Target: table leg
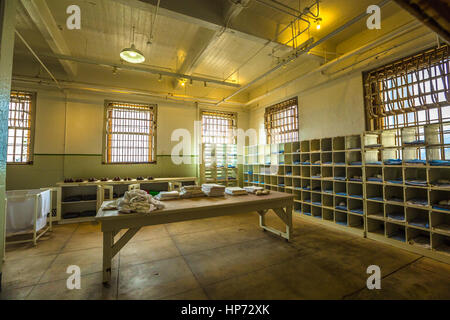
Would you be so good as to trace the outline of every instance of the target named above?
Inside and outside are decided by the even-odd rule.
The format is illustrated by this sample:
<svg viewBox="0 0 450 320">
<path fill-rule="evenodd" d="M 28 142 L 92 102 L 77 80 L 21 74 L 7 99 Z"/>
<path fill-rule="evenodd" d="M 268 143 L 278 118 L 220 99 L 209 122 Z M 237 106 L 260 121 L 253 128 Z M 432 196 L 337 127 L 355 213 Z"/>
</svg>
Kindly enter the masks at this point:
<svg viewBox="0 0 450 320">
<path fill-rule="evenodd" d="M 110 282 L 111 276 L 112 254 L 112 250 L 114 239 L 114 233 L 111 231 L 106 231 L 104 232 L 103 233 L 103 283 L 106 284 Z"/>
<path fill-rule="evenodd" d="M 266 226 L 265 223 L 265 214 L 269 211 L 267 210 L 261 210 L 257 211 L 259 215 L 260 227 L 262 227 Z M 263 230 L 265 231 L 264 227 Z"/>
<path fill-rule="evenodd" d="M 286 233 L 287 237 L 286 240 L 289 241 L 290 241 L 291 237 L 291 231 L 293 223 L 292 220 L 292 214 L 293 208 L 292 206 L 288 206 L 287 208 L 286 206 Z"/>
</svg>

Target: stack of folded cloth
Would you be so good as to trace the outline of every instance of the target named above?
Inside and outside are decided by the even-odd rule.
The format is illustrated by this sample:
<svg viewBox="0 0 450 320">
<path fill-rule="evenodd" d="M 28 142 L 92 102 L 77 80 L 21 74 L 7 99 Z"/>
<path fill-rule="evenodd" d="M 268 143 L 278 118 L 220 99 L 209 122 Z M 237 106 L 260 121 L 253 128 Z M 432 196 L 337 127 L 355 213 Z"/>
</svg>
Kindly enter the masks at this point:
<svg viewBox="0 0 450 320">
<path fill-rule="evenodd" d="M 202 187 L 202 191 L 208 196 L 212 197 L 223 196 L 225 191 L 225 187 L 221 185 L 217 184 L 203 184 Z"/>
<path fill-rule="evenodd" d="M 166 200 L 179 199 L 180 197 L 180 193 L 177 191 L 162 191 L 155 197 L 156 199 L 161 201 Z"/>
<path fill-rule="evenodd" d="M 187 185 L 189 186 L 184 186 L 181 188 L 180 195 L 183 198 L 187 198 L 200 197 L 205 196 L 204 191 L 203 193 L 202 188 L 201 186 L 193 185 Z"/>
<path fill-rule="evenodd" d="M 231 195 L 247 195 L 247 191 L 245 189 L 238 187 L 228 187 L 225 189 L 225 193 Z"/>
<path fill-rule="evenodd" d="M 244 187 L 244 190 L 249 193 L 255 194 L 258 191 L 262 191 L 265 189 L 262 187 L 251 186 L 248 186 Z"/>
</svg>

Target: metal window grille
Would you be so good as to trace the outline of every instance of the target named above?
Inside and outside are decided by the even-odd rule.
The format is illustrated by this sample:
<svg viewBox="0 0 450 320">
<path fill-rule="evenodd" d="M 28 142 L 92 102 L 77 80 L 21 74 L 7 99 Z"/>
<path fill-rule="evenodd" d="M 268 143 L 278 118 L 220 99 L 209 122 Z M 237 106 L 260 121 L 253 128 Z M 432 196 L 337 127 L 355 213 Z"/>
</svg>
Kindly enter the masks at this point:
<svg viewBox="0 0 450 320">
<path fill-rule="evenodd" d="M 236 116 L 234 113 L 230 113 L 215 111 L 202 111 L 202 143 L 223 144 L 235 144 L 236 142 L 235 134 L 236 124 Z"/>
<path fill-rule="evenodd" d="M 33 94 L 28 92 L 16 91 L 11 91 L 9 108 L 8 129 L 7 163 L 30 163 L 32 160 L 31 145 L 32 147 L 32 130 L 33 108 L 32 104 L 33 98 Z"/>
<path fill-rule="evenodd" d="M 409 57 L 404 58 L 390 64 L 366 73 L 364 79 L 364 86 L 367 122 L 369 130 L 392 129 L 431 123 L 442 123 L 450 120 L 449 48 L 447 44 L 438 48 L 434 48 Z"/>
<path fill-rule="evenodd" d="M 109 102 L 106 107 L 106 163 L 148 163 L 155 162 L 156 106 L 115 102 Z"/>
<path fill-rule="evenodd" d="M 294 98 L 266 108 L 265 113 L 265 125 L 267 140 L 267 144 L 282 143 L 297 141 L 299 137 L 298 108 L 298 102 L 297 98 Z"/>
</svg>

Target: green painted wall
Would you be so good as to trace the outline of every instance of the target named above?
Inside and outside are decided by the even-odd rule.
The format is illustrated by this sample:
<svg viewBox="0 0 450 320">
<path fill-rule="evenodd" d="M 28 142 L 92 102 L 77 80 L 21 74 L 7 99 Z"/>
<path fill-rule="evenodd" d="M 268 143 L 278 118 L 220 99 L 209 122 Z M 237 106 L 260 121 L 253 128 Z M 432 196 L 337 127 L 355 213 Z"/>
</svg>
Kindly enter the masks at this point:
<svg viewBox="0 0 450 320">
<path fill-rule="evenodd" d="M 35 154 L 33 164 L 29 165 L 8 165 L 7 169 L 6 186 L 7 190 L 13 190 L 37 188 L 52 186 L 66 178 L 82 178 L 97 177 L 95 178 L 107 177 L 112 178 L 116 176 L 135 178 L 139 176 L 168 177 L 193 177 L 197 176 L 196 162 L 197 160 L 195 156 L 191 156 L 191 164 L 183 164 L 177 165 L 172 162 L 170 155 L 158 155 L 156 164 L 140 164 L 114 165 L 102 164 L 102 155 L 45 155 Z"/>
</svg>

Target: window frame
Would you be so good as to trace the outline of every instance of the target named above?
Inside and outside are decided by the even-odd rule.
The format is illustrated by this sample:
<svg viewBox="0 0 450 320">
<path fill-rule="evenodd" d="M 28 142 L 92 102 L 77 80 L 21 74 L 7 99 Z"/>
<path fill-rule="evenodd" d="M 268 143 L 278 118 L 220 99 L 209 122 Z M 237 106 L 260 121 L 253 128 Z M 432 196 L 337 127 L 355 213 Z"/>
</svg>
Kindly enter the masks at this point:
<svg viewBox="0 0 450 320">
<path fill-rule="evenodd" d="M 14 165 L 21 165 L 19 166 L 28 165 L 33 165 L 34 161 L 34 149 L 35 137 L 36 115 L 36 109 L 37 93 L 35 92 L 18 89 L 14 89 L 12 88 L 10 92 L 10 96 L 9 107 L 11 103 L 11 96 L 13 92 L 28 94 L 31 96 L 30 103 L 30 109 L 31 113 L 30 118 L 31 123 L 30 130 L 29 156 L 29 161 L 25 162 L 6 162 L 7 166 Z M 9 123 L 8 125 L 8 140 L 9 138 Z M 9 108 L 8 109 L 8 123 L 9 121 Z M 6 147 L 8 147 L 8 142 Z"/>
<path fill-rule="evenodd" d="M 102 155 L 102 164 L 109 165 L 128 165 L 133 164 L 140 165 L 153 164 L 157 164 L 157 136 L 158 122 L 157 118 L 158 110 L 158 104 L 152 104 L 139 102 L 135 102 L 116 100 L 105 100 L 104 105 L 104 121 L 102 130 L 103 132 Z M 152 155 L 153 161 L 141 162 L 108 162 L 108 145 L 107 140 L 108 134 L 107 130 L 108 116 L 108 109 L 112 103 L 125 104 L 145 106 L 153 108 L 153 117 L 154 121 L 153 129 L 154 131 L 152 137 L 154 142 L 152 145 Z"/>
<path fill-rule="evenodd" d="M 450 108 L 450 101 L 439 101 L 411 106 L 411 102 L 422 101 L 428 98 L 434 99 L 433 95 L 442 93 L 442 90 L 433 90 L 420 92 L 429 83 L 436 85 L 438 79 L 445 78 L 448 72 L 438 76 L 432 73 L 441 65 L 448 64 L 450 47 L 446 45 L 432 47 L 402 58 L 363 73 L 363 87 L 365 122 L 366 130 L 389 130 L 428 124 L 448 122 L 450 119 L 443 116 L 443 108 Z M 386 86 L 377 88 L 376 82 L 380 85 Z M 409 97 L 411 86 L 413 96 Z M 395 99 L 390 99 L 390 95 L 395 95 Z M 423 77 L 426 70 L 428 77 Z M 424 120 L 419 119 L 424 113 Z M 417 78 L 421 74 L 424 79 Z M 438 118 L 433 118 L 436 113 Z M 383 106 L 389 106 L 388 110 Z M 389 107 L 394 105 L 394 109 Z M 409 106 L 404 107 L 405 103 Z M 380 74 L 384 75 L 378 78 Z"/>
<path fill-rule="evenodd" d="M 200 143 L 201 145 L 206 144 L 223 144 L 225 143 L 209 142 L 203 142 L 203 114 L 206 112 L 221 114 L 225 114 L 232 115 L 234 122 L 234 126 L 233 124 L 232 130 L 237 130 L 238 126 L 238 115 L 236 112 L 219 110 L 207 109 L 200 109 L 200 119 L 201 125 L 200 132 L 201 130 L 200 139 Z M 232 144 L 237 144 L 237 140 L 235 134 L 235 132 L 232 132 L 233 138 L 232 136 L 233 142 Z"/>
<path fill-rule="evenodd" d="M 265 108 L 264 117 L 264 126 L 266 137 L 266 143 L 268 144 L 287 143 L 299 141 L 300 129 L 299 108 L 298 101 L 298 97 L 296 96 L 289 99 L 283 101 L 279 103 L 277 103 Z M 269 131 L 268 123 L 273 121 L 268 120 L 269 116 L 277 113 L 277 111 L 271 112 L 271 109 L 280 109 L 279 112 L 281 112 L 283 108 L 289 108 L 295 105 L 296 107 L 296 119 L 294 118 L 296 122 L 297 126 L 296 130 L 289 131 L 292 133 L 296 132 L 298 137 L 294 137 L 289 141 L 277 142 L 272 139 L 274 135 Z M 271 127 L 270 130 L 275 129 Z M 284 134 L 289 133 L 285 132 Z"/>
</svg>

